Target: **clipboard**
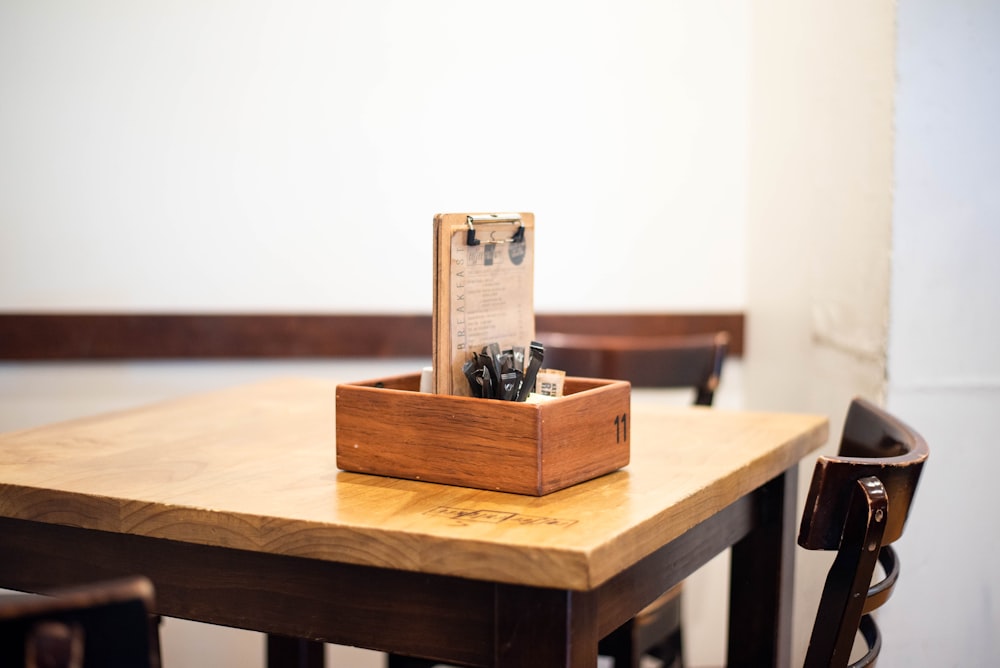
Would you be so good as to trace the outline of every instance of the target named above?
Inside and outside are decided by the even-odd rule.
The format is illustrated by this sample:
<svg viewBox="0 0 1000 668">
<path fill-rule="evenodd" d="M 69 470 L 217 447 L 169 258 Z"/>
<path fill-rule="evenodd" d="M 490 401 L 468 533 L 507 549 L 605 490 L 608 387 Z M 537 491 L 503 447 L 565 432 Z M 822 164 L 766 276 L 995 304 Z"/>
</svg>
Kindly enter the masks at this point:
<svg viewBox="0 0 1000 668">
<path fill-rule="evenodd" d="M 497 342 L 503 350 L 522 345 L 526 350 L 535 336 L 533 295 L 534 233 L 534 214 L 523 213 L 461 213 L 439 214 L 434 217 L 433 360 L 434 393 L 472 397 L 468 381 L 462 371 L 463 364 L 486 345 Z"/>
</svg>

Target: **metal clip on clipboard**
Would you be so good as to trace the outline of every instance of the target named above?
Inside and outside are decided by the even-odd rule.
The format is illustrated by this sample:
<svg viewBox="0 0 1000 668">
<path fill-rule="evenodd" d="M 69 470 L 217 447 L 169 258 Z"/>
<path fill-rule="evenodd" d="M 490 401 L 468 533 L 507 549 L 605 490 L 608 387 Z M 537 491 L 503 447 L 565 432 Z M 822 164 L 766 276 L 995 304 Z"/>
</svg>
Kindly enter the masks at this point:
<svg viewBox="0 0 1000 668">
<path fill-rule="evenodd" d="M 502 213 L 498 214 L 472 215 L 467 216 L 467 223 L 468 227 L 466 245 L 475 246 L 481 243 L 493 244 L 517 243 L 524 240 L 524 226 L 520 215 L 516 213 Z M 490 231 L 488 239 L 481 240 L 477 239 L 475 225 L 491 225 L 501 223 L 508 223 L 517 224 L 518 228 L 510 238 L 496 238 L 497 231 Z"/>
</svg>

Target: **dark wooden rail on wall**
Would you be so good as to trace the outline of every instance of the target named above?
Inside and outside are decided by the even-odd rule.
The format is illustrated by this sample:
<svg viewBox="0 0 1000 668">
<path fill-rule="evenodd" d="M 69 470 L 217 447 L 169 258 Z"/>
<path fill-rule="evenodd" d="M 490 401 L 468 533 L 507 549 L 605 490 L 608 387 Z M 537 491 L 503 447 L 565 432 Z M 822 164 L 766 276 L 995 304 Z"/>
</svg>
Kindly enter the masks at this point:
<svg viewBox="0 0 1000 668">
<path fill-rule="evenodd" d="M 7 314 L 0 314 L 0 360 L 161 359 L 224 358 L 431 357 L 432 316 L 396 314 L 373 315 L 206 314 Z M 727 330 L 730 335 L 729 355 L 743 355 L 744 314 L 736 313 L 670 314 L 536 314 L 536 330 L 635 335 L 676 335 Z"/>
</svg>

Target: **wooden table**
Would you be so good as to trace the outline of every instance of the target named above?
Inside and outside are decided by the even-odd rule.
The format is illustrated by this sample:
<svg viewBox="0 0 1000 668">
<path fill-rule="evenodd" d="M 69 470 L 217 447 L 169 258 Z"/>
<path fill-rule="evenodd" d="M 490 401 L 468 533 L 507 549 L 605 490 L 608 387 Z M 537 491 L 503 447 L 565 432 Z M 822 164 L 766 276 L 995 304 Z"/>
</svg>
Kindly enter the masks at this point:
<svg viewBox="0 0 1000 668">
<path fill-rule="evenodd" d="M 272 633 L 272 663 L 279 663 L 283 650 L 316 650 L 315 640 L 432 657 L 477 666 L 595 666 L 597 640 L 728 546 L 733 546 L 728 661 L 733 667 L 789 664 L 797 462 L 827 440 L 827 419 L 818 416 L 731 412 L 693 408 L 633 408 L 631 464 L 624 470 L 539 498 L 347 473 L 335 468 L 334 382 L 288 378 L 0 436 L 0 587 L 31 591 L 135 572 L 152 578 L 161 614 Z"/>
</svg>

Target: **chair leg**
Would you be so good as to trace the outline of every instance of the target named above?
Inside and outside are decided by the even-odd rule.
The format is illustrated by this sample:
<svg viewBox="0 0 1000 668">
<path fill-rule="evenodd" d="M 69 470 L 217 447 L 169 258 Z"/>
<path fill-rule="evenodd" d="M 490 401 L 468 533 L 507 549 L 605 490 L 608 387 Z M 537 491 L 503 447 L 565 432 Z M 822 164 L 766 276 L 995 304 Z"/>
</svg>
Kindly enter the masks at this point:
<svg viewBox="0 0 1000 668">
<path fill-rule="evenodd" d="M 684 668 L 682 637 L 681 629 L 677 629 L 673 634 L 660 644 L 649 649 L 647 653 L 661 661 L 663 668 Z"/>
<path fill-rule="evenodd" d="M 325 648 L 324 643 L 269 634 L 266 641 L 266 666 L 295 666 L 299 668 L 323 668 L 325 664 Z"/>
<path fill-rule="evenodd" d="M 610 657 L 614 662 L 614 668 L 639 668 L 640 659 L 641 655 L 636 646 L 633 635 L 634 627 L 634 620 L 630 620 L 599 641 L 599 655 Z"/>
<path fill-rule="evenodd" d="M 162 664 L 162 652 L 160 636 L 160 628 L 162 620 L 161 616 L 157 614 L 152 614 L 148 616 L 149 626 L 150 650 L 150 668 L 161 668 Z"/>
</svg>

